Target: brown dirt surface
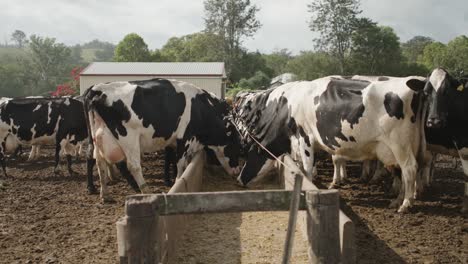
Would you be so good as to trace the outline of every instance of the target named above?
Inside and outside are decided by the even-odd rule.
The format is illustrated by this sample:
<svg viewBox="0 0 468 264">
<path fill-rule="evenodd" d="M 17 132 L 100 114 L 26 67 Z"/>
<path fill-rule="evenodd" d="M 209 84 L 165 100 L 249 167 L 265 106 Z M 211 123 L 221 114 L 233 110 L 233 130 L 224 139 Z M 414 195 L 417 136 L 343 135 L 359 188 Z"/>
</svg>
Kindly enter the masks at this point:
<svg viewBox="0 0 468 264">
<path fill-rule="evenodd" d="M 245 213 L 232 213 L 195 215 L 191 218 L 187 229 L 176 250 L 176 257 L 174 264 L 208 263 L 212 264 L 261 263 L 281 263 L 288 221 L 288 212 L 249 212 Z M 221 172 L 206 173 L 203 181 L 204 191 L 228 191 L 249 190 L 239 186 L 235 180 Z M 291 263 L 307 263 L 307 243 L 296 229 Z M 253 186 L 248 189 L 278 189 L 278 184 L 273 178 Z"/>
<path fill-rule="evenodd" d="M 22 158 L 9 160 L 8 165 L 9 178 L 4 180 L 2 172 L 0 179 L 2 186 L 0 190 L 0 263 L 114 263 L 118 262 L 115 223 L 124 213 L 124 200 L 126 195 L 135 194 L 126 182 L 120 181 L 108 187 L 116 202 L 111 204 L 102 204 L 98 195 L 88 195 L 86 191 L 86 168 L 84 158 L 72 166 L 78 175 L 71 177 L 66 172 L 64 160 L 62 166 L 63 175 L 53 175 L 53 152 L 50 148 L 41 152 L 41 157 L 38 161 L 28 162 L 26 153 Z M 144 155 L 143 174 L 153 192 L 169 191 L 163 183 L 163 161 L 155 155 Z M 98 172 L 94 172 L 96 185 Z"/>
<path fill-rule="evenodd" d="M 102 205 L 98 196 L 86 194 L 85 165 L 83 159 L 73 166 L 78 176 L 53 175 L 53 155 L 50 149 L 43 152 L 39 161 L 29 162 L 25 158 L 8 161 L 10 178 L 5 179 L 0 175 L 0 263 L 117 263 L 117 253 L 115 223 L 124 213 L 124 200 L 126 195 L 135 194 L 126 182 L 118 182 L 108 187 L 117 203 Z M 464 178 L 460 167 L 453 169 L 447 159 L 437 165 L 433 187 L 423 199 L 417 200 L 410 213 L 402 215 L 387 207 L 392 198 L 389 194 L 390 178 L 382 184 L 374 185 L 360 182 L 357 176 L 360 172 L 355 164 L 349 164 L 350 178 L 341 188 L 342 208 L 356 224 L 357 263 L 467 263 L 468 237 L 468 223 L 460 212 Z M 239 214 L 200 216 L 199 230 L 204 234 L 208 229 L 212 240 L 198 251 L 192 251 L 192 258 L 184 258 L 180 263 L 197 263 L 198 255 L 206 256 L 206 263 L 276 263 L 282 252 L 287 217 L 268 213 Z M 162 160 L 156 155 L 144 155 L 143 174 L 154 192 L 167 191 L 162 182 Z M 207 181 L 206 188 L 220 190 L 239 190 L 236 182 L 229 178 L 216 178 L 216 181 Z M 323 188 L 331 181 L 332 169 L 330 161 L 320 161 L 318 185 Z M 305 258 L 301 243 L 295 243 L 295 258 L 293 263 L 305 263 Z M 181 248 L 191 248 L 191 241 L 197 241 L 196 234 L 181 242 Z M 303 236 L 296 234 L 296 242 Z M 193 225 L 193 233 L 197 227 Z"/>
<path fill-rule="evenodd" d="M 389 193 L 392 181 L 390 177 L 378 185 L 363 183 L 359 180 L 360 168 L 359 164 L 348 164 L 348 170 L 351 175 L 347 183 L 343 185 L 340 191 L 342 199 L 341 208 L 352 219 L 356 226 L 357 252 L 357 263 L 468 263 L 468 223 L 460 211 L 463 194 L 464 175 L 460 165 L 454 170 L 452 163 L 452 158 L 443 157 L 437 164 L 433 184 L 423 198 L 417 200 L 408 214 L 397 214 L 394 209 L 389 209 L 388 206 L 393 198 Z M 331 161 L 320 161 L 318 169 L 319 174 L 318 185 L 324 187 L 330 184 L 333 173 Z"/>
</svg>

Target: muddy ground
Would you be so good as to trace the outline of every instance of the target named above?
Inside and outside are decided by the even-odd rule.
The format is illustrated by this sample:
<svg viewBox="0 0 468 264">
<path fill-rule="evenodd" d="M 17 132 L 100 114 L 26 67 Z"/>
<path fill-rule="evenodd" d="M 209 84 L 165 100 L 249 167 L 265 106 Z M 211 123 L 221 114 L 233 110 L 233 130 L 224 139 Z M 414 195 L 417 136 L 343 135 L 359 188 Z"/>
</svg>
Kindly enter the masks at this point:
<svg viewBox="0 0 468 264">
<path fill-rule="evenodd" d="M 54 175 L 52 150 L 46 150 L 38 162 L 28 162 L 25 158 L 8 161 L 10 179 L 0 178 L 0 263 L 117 263 L 117 255 L 115 223 L 123 214 L 124 196 L 134 193 L 126 183 L 119 182 L 109 187 L 117 203 L 102 205 L 97 195 L 86 195 L 85 165 L 83 159 L 74 166 L 79 175 L 71 177 L 67 175 Z M 356 224 L 357 234 L 357 263 L 467 263 L 468 237 L 468 225 L 459 210 L 463 191 L 463 174 L 460 167 L 453 169 L 450 162 L 442 162 L 437 167 L 434 186 L 426 197 L 417 201 L 410 214 L 400 215 L 387 207 L 392 198 L 388 193 L 390 181 L 377 185 L 364 184 L 356 177 L 350 177 L 348 183 L 343 185 L 341 193 L 343 198 L 342 208 Z M 262 238 L 255 234 L 250 237 L 242 238 L 237 246 L 239 250 L 259 259 L 245 259 L 237 254 L 234 263 L 264 263 L 268 256 L 280 252 L 282 246 L 270 251 L 263 248 L 263 241 L 268 240 L 269 234 L 276 239 L 276 233 L 283 234 L 284 228 L 280 226 L 279 230 L 265 229 L 265 222 L 260 222 L 255 217 L 264 215 L 253 216 L 252 223 L 257 223 L 259 232 L 266 235 Z M 167 191 L 162 182 L 162 162 L 157 155 L 145 155 L 143 172 L 153 192 Z M 332 170 L 330 162 L 319 162 L 319 185 L 326 186 L 331 180 Z M 205 263 L 224 263 L 229 255 L 207 260 Z M 349 167 L 352 176 L 359 174 L 359 168 L 353 165 Z M 223 239 L 222 223 L 218 221 L 220 232 L 216 239 Z M 244 218 L 230 218 L 241 226 Z M 300 255 L 296 263 L 301 263 L 303 259 Z M 208 229 L 210 225 L 202 227 Z M 184 262 L 191 263 L 189 259 Z"/>
</svg>

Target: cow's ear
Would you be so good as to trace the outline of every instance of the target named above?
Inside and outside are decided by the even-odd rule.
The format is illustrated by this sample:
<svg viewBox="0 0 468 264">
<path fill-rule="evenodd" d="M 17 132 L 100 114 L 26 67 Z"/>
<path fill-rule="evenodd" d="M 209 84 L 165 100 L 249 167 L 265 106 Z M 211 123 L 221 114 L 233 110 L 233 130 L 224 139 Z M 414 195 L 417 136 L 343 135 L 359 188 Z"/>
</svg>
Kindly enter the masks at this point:
<svg viewBox="0 0 468 264">
<path fill-rule="evenodd" d="M 422 91 L 424 88 L 426 84 L 426 82 L 418 79 L 411 79 L 407 81 L 406 84 L 409 88 L 416 92 Z"/>
</svg>

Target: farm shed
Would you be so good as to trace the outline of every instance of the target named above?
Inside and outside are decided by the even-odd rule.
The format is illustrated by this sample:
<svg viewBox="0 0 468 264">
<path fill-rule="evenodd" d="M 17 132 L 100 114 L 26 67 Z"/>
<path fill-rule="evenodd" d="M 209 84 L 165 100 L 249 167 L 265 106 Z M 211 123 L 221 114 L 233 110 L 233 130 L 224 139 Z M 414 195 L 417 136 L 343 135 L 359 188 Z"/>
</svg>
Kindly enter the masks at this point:
<svg viewBox="0 0 468 264">
<path fill-rule="evenodd" d="M 124 81 L 139 80 L 157 78 L 173 79 L 190 83 L 215 94 L 218 98 L 224 98 L 225 94 L 225 86 L 226 74 L 223 62 L 94 62 L 84 69 L 80 75 L 80 94 L 83 94 L 86 89 L 95 84 L 99 83 L 115 81 Z"/>
</svg>

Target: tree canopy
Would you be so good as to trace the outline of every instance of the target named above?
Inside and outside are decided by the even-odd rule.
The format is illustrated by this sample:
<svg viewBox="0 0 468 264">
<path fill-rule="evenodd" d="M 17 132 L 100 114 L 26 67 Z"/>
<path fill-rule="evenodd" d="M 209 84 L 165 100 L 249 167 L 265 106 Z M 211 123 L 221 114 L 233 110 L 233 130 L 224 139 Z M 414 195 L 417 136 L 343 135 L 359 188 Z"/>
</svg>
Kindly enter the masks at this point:
<svg viewBox="0 0 468 264">
<path fill-rule="evenodd" d="M 150 61 L 150 53 L 146 44 L 142 37 L 135 33 L 131 33 L 126 35 L 122 41 L 120 41 L 116 47 L 114 57 L 114 61 L 119 62 L 146 62 Z"/>
</svg>

